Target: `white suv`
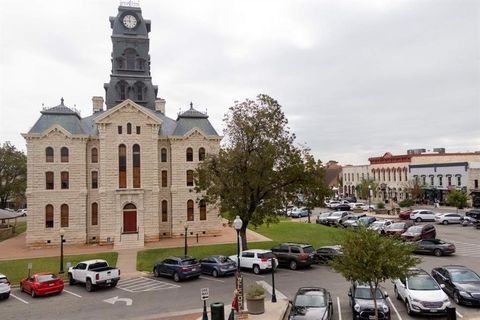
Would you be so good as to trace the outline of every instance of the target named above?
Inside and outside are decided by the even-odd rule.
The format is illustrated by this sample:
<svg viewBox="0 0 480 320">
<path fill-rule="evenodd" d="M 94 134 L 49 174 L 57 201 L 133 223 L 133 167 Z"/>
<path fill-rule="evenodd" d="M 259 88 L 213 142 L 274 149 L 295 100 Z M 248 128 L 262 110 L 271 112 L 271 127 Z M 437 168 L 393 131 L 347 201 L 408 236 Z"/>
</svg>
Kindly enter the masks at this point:
<svg viewBox="0 0 480 320">
<path fill-rule="evenodd" d="M 275 266 L 278 266 L 278 261 L 276 257 L 271 250 L 252 249 L 250 250 L 246 250 L 241 252 L 240 259 L 240 267 L 245 268 L 252 269 L 255 274 L 259 274 L 261 271 L 270 270 L 272 269 L 272 257 L 275 262 Z M 237 255 L 233 255 L 228 257 L 237 263 Z"/>
<path fill-rule="evenodd" d="M 5 275 L 1 274 L 0 275 L 0 299 L 7 298 L 9 298 L 10 294 L 10 283 Z"/>
<path fill-rule="evenodd" d="M 452 306 L 451 305 L 448 297 L 442 289 L 445 285 L 439 285 L 432 276 L 422 269 L 410 269 L 411 275 L 405 279 L 396 279 L 394 282 L 394 290 L 396 297 L 404 302 L 409 315 L 416 314 L 439 314 L 446 313 L 448 307 Z"/>
<path fill-rule="evenodd" d="M 409 219 L 417 222 L 428 221 L 435 221 L 436 215 L 434 212 L 428 210 L 424 210 L 420 209 L 418 210 L 413 210 L 411 214 Z"/>
</svg>

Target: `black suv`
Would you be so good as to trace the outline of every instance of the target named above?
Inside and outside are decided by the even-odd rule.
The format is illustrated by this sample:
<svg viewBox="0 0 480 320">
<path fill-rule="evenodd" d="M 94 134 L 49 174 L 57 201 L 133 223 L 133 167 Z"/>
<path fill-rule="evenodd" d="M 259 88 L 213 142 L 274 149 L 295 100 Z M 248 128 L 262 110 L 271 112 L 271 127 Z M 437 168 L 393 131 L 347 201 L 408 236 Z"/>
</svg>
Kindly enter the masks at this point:
<svg viewBox="0 0 480 320">
<path fill-rule="evenodd" d="M 480 209 L 473 209 L 466 212 L 465 216 L 472 218 L 475 220 L 474 224 L 478 230 L 479 228 L 480 230 Z"/>
<path fill-rule="evenodd" d="M 294 270 L 300 267 L 308 267 L 312 264 L 316 262 L 315 257 L 315 250 L 310 244 L 298 243 L 284 243 L 273 247 L 271 250 L 277 258 L 280 266 L 287 266 L 291 269 Z"/>
<path fill-rule="evenodd" d="M 353 314 L 353 319 L 372 319 L 375 314 L 374 303 L 372 293 L 370 288 L 368 284 L 359 283 L 355 281 L 351 285 L 348 294 Z M 386 299 L 389 295 L 383 293 L 379 288 L 377 288 L 376 295 L 376 299 L 378 311 L 378 319 L 383 319 L 390 320 L 390 310 L 387 303 Z"/>
</svg>

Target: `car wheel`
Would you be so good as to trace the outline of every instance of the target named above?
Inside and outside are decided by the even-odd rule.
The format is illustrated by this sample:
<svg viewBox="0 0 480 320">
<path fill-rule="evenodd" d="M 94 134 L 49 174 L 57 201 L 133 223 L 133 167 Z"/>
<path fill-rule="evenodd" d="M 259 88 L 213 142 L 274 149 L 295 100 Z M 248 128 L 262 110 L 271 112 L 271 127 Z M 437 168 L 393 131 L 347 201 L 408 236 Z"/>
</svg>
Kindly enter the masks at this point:
<svg viewBox="0 0 480 320">
<path fill-rule="evenodd" d="M 439 257 L 442 256 L 442 251 L 439 249 L 435 249 L 433 252 L 435 256 Z"/>
<path fill-rule="evenodd" d="M 445 219 L 442 223 L 442 224 L 447 225 L 448 225 L 448 221 L 446 220 Z"/>
<path fill-rule="evenodd" d="M 216 278 L 217 276 L 218 278 L 218 272 L 215 268 L 212 272 L 212 276 Z"/>
<path fill-rule="evenodd" d="M 298 266 L 297 267 L 297 262 L 294 260 L 290 261 L 290 262 L 289 266 L 291 270 L 296 270 Z"/>
<path fill-rule="evenodd" d="M 179 282 L 180 281 L 180 277 L 178 273 L 176 271 L 173 275 L 173 279 L 175 282 Z"/>
<path fill-rule="evenodd" d="M 74 285 L 75 283 L 75 281 L 72 274 L 70 272 L 68 275 L 69 285 Z"/>
<path fill-rule="evenodd" d="M 92 292 L 93 290 L 93 284 L 92 284 L 90 279 L 87 279 L 86 282 L 86 289 L 88 292 Z"/>
<path fill-rule="evenodd" d="M 423 220 L 419 217 L 415 219 L 416 222 L 420 222 Z"/>
<path fill-rule="evenodd" d="M 412 315 L 412 311 L 409 303 L 407 299 L 406 304 L 407 314 L 410 315 Z"/>
<path fill-rule="evenodd" d="M 33 288 L 31 291 L 31 297 L 34 298 L 36 297 L 36 294 Z"/>
<path fill-rule="evenodd" d="M 460 304 L 460 300 L 459 297 L 458 292 L 454 292 L 453 296 L 453 300 L 454 300 L 456 304 Z"/>
<path fill-rule="evenodd" d="M 253 268 L 253 269 L 254 274 L 258 274 L 256 275 L 260 274 L 260 267 L 258 265 L 254 265 Z"/>
<path fill-rule="evenodd" d="M 153 273 L 154 273 L 154 277 L 158 277 L 157 278 L 161 275 L 160 274 L 158 270 L 158 268 L 154 268 Z"/>
<path fill-rule="evenodd" d="M 394 293 L 397 300 L 400 300 L 401 298 L 399 294 L 396 286 L 394 286 Z"/>
</svg>

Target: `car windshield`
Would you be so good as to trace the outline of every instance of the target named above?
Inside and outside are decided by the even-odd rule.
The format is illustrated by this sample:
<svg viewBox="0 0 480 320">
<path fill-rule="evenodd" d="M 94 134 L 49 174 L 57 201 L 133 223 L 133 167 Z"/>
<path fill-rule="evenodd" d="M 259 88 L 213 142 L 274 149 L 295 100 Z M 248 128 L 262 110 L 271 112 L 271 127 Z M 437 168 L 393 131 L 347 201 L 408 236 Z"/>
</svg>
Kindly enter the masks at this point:
<svg viewBox="0 0 480 320">
<path fill-rule="evenodd" d="M 271 252 L 267 252 L 265 253 L 260 253 L 258 254 L 258 258 L 266 258 L 268 259 L 275 258 L 275 255 Z"/>
<path fill-rule="evenodd" d="M 355 298 L 362 299 L 373 299 L 372 293 L 370 289 L 371 288 L 359 288 L 357 287 L 355 291 Z M 383 297 L 381 290 L 378 287 L 376 293 L 376 298 L 378 299 L 382 299 Z"/>
<path fill-rule="evenodd" d="M 0 278 L 0 284 L 4 283 L 8 283 L 8 280 L 5 278 Z"/>
<path fill-rule="evenodd" d="M 374 222 L 373 222 L 371 226 L 372 228 L 377 227 L 377 228 L 383 226 L 384 222 L 380 221 L 376 221 Z"/>
<path fill-rule="evenodd" d="M 458 270 L 454 271 L 450 271 L 453 283 L 454 282 L 480 282 L 480 277 L 476 274 L 468 270 Z"/>
<path fill-rule="evenodd" d="M 58 278 L 55 275 L 51 274 L 47 275 L 41 275 L 37 277 L 37 281 L 40 282 L 45 282 L 53 280 L 55 280 Z"/>
<path fill-rule="evenodd" d="M 405 223 L 395 223 L 391 225 L 390 228 L 393 229 L 400 229 L 404 228 Z"/>
<path fill-rule="evenodd" d="M 338 217 L 342 216 L 343 213 L 341 212 L 336 212 L 332 214 L 331 217 Z"/>
<path fill-rule="evenodd" d="M 189 259 L 185 260 L 182 260 L 182 264 L 185 265 L 192 265 L 197 264 L 197 263 L 196 259 Z"/>
<path fill-rule="evenodd" d="M 297 295 L 294 303 L 295 307 L 325 307 L 326 305 L 326 299 L 324 293 L 320 291 L 316 291 L 312 292 L 305 292 L 307 293 L 301 295 Z"/>
<path fill-rule="evenodd" d="M 327 217 L 332 213 L 328 212 L 325 212 L 327 213 L 323 213 L 319 216 L 322 217 Z"/>
<path fill-rule="evenodd" d="M 412 226 L 414 227 L 410 227 L 407 231 L 410 233 L 419 233 L 421 232 L 423 227 L 421 226 Z"/>
<path fill-rule="evenodd" d="M 407 280 L 408 284 L 408 288 L 411 290 L 439 290 L 440 288 L 430 275 L 426 274 L 418 274 L 416 275 L 411 277 Z"/>
<path fill-rule="evenodd" d="M 303 251 L 306 253 L 312 253 L 316 250 L 311 246 L 305 246 L 307 247 L 303 247 Z"/>
</svg>

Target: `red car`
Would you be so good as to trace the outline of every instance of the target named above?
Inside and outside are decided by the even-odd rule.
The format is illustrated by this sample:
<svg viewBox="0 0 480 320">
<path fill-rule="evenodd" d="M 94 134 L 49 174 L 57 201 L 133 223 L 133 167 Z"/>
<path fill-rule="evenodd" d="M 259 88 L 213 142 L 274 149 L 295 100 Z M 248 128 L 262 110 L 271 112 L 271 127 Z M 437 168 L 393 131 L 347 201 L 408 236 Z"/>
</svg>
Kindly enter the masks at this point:
<svg viewBox="0 0 480 320">
<path fill-rule="evenodd" d="M 20 283 L 20 290 L 25 292 L 31 294 L 32 297 L 36 297 L 38 295 L 45 295 L 53 293 L 60 293 L 64 290 L 64 285 L 63 281 L 54 274 L 50 272 L 40 272 L 32 275 L 28 278 L 22 279 Z"/>
<path fill-rule="evenodd" d="M 408 220 L 410 218 L 410 214 L 414 211 L 411 209 L 407 210 L 406 210 L 399 213 L 399 215 L 398 215 L 401 220 Z"/>
</svg>

